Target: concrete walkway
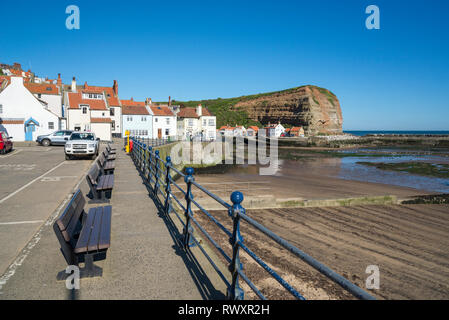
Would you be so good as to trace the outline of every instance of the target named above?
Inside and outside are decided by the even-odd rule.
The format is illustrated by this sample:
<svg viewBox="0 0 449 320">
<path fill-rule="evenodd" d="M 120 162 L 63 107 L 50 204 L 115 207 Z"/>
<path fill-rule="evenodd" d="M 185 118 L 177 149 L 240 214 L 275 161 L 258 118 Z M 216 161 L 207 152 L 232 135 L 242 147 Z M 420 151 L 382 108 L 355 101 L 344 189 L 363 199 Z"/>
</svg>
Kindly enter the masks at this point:
<svg viewBox="0 0 449 320">
<path fill-rule="evenodd" d="M 14 271 L 0 277 L 0 299 L 212 299 L 224 299 L 225 286 L 204 258 L 191 253 L 186 253 L 179 245 L 179 230 L 171 220 L 159 214 L 129 156 L 120 149 L 121 145 L 117 145 L 117 156 L 115 174 L 115 185 L 111 200 L 112 210 L 112 237 L 107 259 L 94 263 L 103 268 L 103 277 L 82 279 L 79 290 L 69 291 L 65 286 L 65 281 L 58 281 L 57 276 L 63 272 L 67 266 L 65 260 L 59 250 L 59 244 L 52 229 L 53 220 L 61 213 L 59 209 L 48 219 L 24 249 L 25 255 L 14 263 Z M 80 187 L 86 196 L 88 189 L 84 180 Z M 94 205 L 86 204 L 87 208 Z"/>
</svg>

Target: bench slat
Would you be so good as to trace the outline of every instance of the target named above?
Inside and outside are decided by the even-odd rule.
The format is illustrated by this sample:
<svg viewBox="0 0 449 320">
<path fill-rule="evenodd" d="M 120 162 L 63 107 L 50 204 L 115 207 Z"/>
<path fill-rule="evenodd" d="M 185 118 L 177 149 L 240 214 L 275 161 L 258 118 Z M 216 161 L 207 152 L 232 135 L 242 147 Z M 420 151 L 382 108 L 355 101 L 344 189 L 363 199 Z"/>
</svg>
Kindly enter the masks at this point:
<svg viewBox="0 0 449 320">
<path fill-rule="evenodd" d="M 91 228 L 96 216 L 97 210 L 97 208 L 91 208 L 88 213 L 86 221 L 83 228 L 81 232 L 77 243 L 75 247 L 74 252 L 77 253 L 87 252 L 89 240 L 91 235 Z"/>
<path fill-rule="evenodd" d="M 71 219 L 75 210 L 79 203 L 80 202 L 82 202 L 82 206 L 84 207 L 85 201 L 80 189 L 79 191 L 79 188 L 70 201 L 70 202 L 56 222 L 61 231 L 65 230 Z"/>
<path fill-rule="evenodd" d="M 111 227 L 111 219 L 112 207 L 110 206 L 106 206 L 104 207 L 103 208 L 103 213 L 101 226 L 100 235 L 98 243 L 98 250 L 106 249 L 110 247 Z"/>
<path fill-rule="evenodd" d="M 87 247 L 88 251 L 97 251 L 98 249 L 98 243 L 100 236 L 101 227 L 103 212 L 103 207 L 97 207 L 96 210 L 96 214 L 91 229 L 91 234 L 88 242 L 88 246 Z"/>
<path fill-rule="evenodd" d="M 65 230 L 61 230 L 65 240 L 70 243 L 70 240 L 75 232 L 76 229 L 80 223 L 80 216 L 84 209 L 85 204 L 85 200 L 83 196 L 82 199 L 77 202 L 77 205 L 67 226 Z"/>
<path fill-rule="evenodd" d="M 99 178 L 96 190 L 108 190 L 113 189 L 114 181 L 114 175 L 112 174 L 108 174 L 110 175 L 104 175 Z"/>
</svg>

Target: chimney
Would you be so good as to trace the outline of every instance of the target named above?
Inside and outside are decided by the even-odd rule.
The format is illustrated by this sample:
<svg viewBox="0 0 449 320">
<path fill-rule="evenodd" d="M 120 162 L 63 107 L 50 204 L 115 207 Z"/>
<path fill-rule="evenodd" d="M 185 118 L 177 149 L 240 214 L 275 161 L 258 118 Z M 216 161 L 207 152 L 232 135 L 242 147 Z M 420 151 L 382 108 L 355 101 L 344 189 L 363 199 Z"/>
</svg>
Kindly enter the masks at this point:
<svg viewBox="0 0 449 320">
<path fill-rule="evenodd" d="M 171 105 L 171 96 L 169 96 L 168 103 L 169 108 Z"/>
<path fill-rule="evenodd" d="M 133 97 L 132 96 L 130 100 L 133 101 Z"/>
<path fill-rule="evenodd" d="M 117 80 L 114 80 L 113 87 L 114 94 L 117 96 L 118 94 L 118 85 Z"/>
<path fill-rule="evenodd" d="M 84 88 L 84 89 L 88 89 L 87 81 L 85 81 Z"/>
<path fill-rule="evenodd" d="M 58 87 L 62 86 L 61 74 L 59 72 L 58 74 L 57 82 L 57 86 L 60 86 Z"/>
<path fill-rule="evenodd" d="M 19 70 L 23 70 L 21 68 L 21 64 L 17 63 L 14 63 L 13 68 L 14 69 Z"/>
<path fill-rule="evenodd" d="M 72 79 L 72 83 L 71 88 L 72 92 L 76 92 L 75 93 L 77 92 L 76 84 L 76 80 L 74 76 Z"/>
<path fill-rule="evenodd" d="M 199 104 L 196 109 L 196 111 L 197 115 L 201 117 L 202 115 L 202 106 L 203 105 Z"/>
<path fill-rule="evenodd" d="M 151 98 L 147 98 L 149 99 L 149 103 L 151 106 L 152 102 L 152 99 Z"/>
</svg>

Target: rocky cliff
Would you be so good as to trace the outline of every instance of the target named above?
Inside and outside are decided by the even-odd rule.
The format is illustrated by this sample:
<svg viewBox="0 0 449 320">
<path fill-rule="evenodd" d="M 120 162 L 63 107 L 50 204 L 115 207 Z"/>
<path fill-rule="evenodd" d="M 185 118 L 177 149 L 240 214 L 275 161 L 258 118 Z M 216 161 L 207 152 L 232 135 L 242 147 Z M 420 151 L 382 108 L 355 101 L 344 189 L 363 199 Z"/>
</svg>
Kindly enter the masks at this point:
<svg viewBox="0 0 449 320">
<path fill-rule="evenodd" d="M 327 89 L 321 88 L 314 86 L 304 86 L 272 93 L 257 95 L 250 99 L 244 99 L 234 105 L 231 109 L 238 111 L 245 111 L 252 120 L 257 121 L 263 124 L 281 122 L 281 124 L 288 124 L 298 126 L 303 126 L 305 131 L 308 135 L 312 135 L 320 133 L 327 134 L 335 134 L 342 133 L 342 125 L 343 121 L 341 108 L 337 97 Z"/>
<path fill-rule="evenodd" d="M 338 99 L 333 93 L 326 89 L 308 85 L 281 91 L 251 95 L 233 98 L 223 98 L 195 101 L 189 101 L 185 102 L 173 100 L 173 104 L 178 104 L 182 107 L 194 107 L 200 103 L 209 109 L 213 114 L 217 116 L 217 126 L 226 125 L 265 125 L 269 123 L 276 123 L 279 121 L 283 124 L 295 126 L 303 126 L 307 135 L 315 135 L 320 133 L 327 134 L 337 134 L 342 133 L 342 113 Z"/>
</svg>

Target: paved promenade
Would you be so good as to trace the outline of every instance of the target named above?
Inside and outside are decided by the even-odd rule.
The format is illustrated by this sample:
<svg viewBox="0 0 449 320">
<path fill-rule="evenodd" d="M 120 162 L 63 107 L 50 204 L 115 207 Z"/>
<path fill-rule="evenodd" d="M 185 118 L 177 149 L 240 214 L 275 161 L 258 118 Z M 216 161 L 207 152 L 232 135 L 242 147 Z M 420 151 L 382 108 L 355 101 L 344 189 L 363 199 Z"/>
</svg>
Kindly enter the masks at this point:
<svg viewBox="0 0 449 320">
<path fill-rule="evenodd" d="M 60 214 L 60 210 L 56 210 L 40 228 L 15 261 L 0 278 L 0 299 L 181 299 L 224 299 L 225 287 L 203 257 L 193 251 L 194 254 L 187 254 L 179 245 L 178 238 L 179 232 L 171 220 L 159 214 L 130 158 L 120 149 L 122 145 L 115 145 L 118 148 L 115 173 L 115 186 L 112 195 L 112 222 L 111 245 L 106 260 L 95 262 L 95 264 L 103 268 L 103 277 L 81 279 L 81 289 L 72 291 L 65 288 L 65 281 L 57 281 L 58 273 L 62 275 L 67 265 L 59 249 L 59 245 L 52 228 L 53 221 Z M 80 186 L 85 196 L 89 190 L 84 180 Z M 86 204 L 86 211 L 92 205 Z"/>
</svg>

